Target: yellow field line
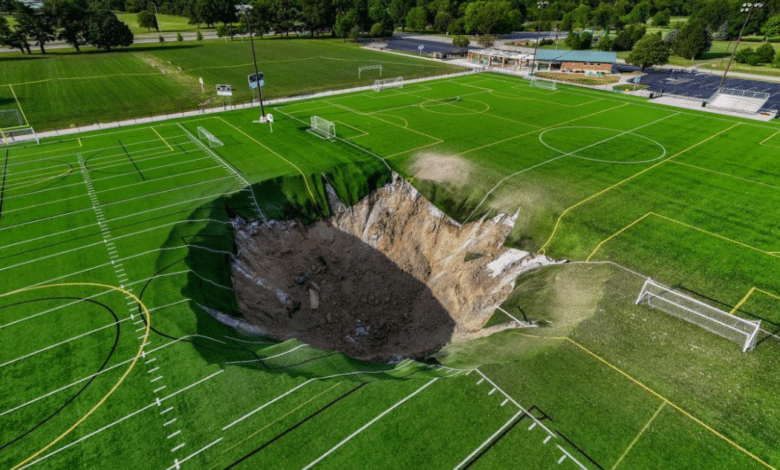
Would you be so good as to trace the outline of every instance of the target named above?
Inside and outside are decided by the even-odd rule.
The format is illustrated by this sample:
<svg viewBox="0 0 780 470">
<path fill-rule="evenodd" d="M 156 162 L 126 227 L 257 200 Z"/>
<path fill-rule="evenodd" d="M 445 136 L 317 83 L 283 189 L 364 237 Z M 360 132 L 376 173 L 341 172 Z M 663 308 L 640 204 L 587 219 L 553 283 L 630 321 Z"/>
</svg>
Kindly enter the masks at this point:
<svg viewBox="0 0 780 470">
<path fill-rule="evenodd" d="M 714 429 L 679 406 L 675 404 L 659 393 L 655 391 L 608 361 L 588 349 L 571 338 L 565 337 L 561 337 L 539 336 L 527 334 L 521 334 L 519 335 L 541 339 L 550 339 L 563 340 L 567 341 L 613 370 L 657 398 L 677 410 L 732 446 L 766 467 L 772 470 L 779 470 L 764 461 L 724 435 Z"/>
<path fill-rule="evenodd" d="M 151 126 L 152 131 L 166 144 L 171 151 L 174 151 L 173 147 L 167 142 L 155 128 L 154 126 Z"/>
<path fill-rule="evenodd" d="M 56 175 L 51 176 L 28 183 L 18 186 L 8 187 L 6 191 L 12 191 L 22 189 L 51 180 L 64 176 L 70 175 L 73 171 L 73 169 L 69 168 L 60 173 Z"/>
<path fill-rule="evenodd" d="M 544 254 L 547 247 L 554 237 L 562 219 L 569 211 L 591 200 L 596 198 L 617 187 L 653 169 L 674 158 L 695 148 L 725 132 L 731 130 L 742 123 L 736 123 L 728 128 L 718 132 L 699 142 L 669 157 L 614 184 L 588 197 L 565 209 L 558 218 L 548 239 L 539 251 L 540 254 Z"/>
<path fill-rule="evenodd" d="M 753 180 L 710 169 L 694 165 L 687 163 L 677 161 L 673 161 L 674 164 L 686 166 L 704 171 L 713 173 L 747 182 L 764 186 L 775 189 L 780 189 L 780 186 L 774 185 Z"/>
<path fill-rule="evenodd" d="M 733 315 L 747 300 L 752 294 L 756 289 L 756 287 L 751 287 L 747 293 L 733 308 L 729 313 Z"/>
<path fill-rule="evenodd" d="M 78 137 L 79 146 L 82 147 L 83 147 L 83 144 L 80 137 Z"/>
<path fill-rule="evenodd" d="M 615 470 L 620 464 L 635 444 L 636 443 L 665 406 L 668 403 L 664 400 L 659 407 L 643 427 L 625 450 L 610 470 Z"/>
<path fill-rule="evenodd" d="M 29 122 L 18 99 L 16 94 L 15 93 L 11 84 L 8 84 L 10 90 L 15 100 L 21 114 L 25 121 L 25 125 L 29 127 Z"/>
<path fill-rule="evenodd" d="M 244 131 L 225 120 L 222 117 L 218 116 L 214 119 L 218 119 L 229 126 L 233 128 L 242 134 L 246 137 L 271 153 L 287 163 L 297 170 L 302 176 L 307 189 L 312 199 L 312 203 L 316 203 L 317 199 L 314 195 L 309 185 L 308 179 L 305 173 L 296 165 L 289 160 L 285 158 L 281 155 L 252 137 Z"/>
<path fill-rule="evenodd" d="M 637 219 L 633 222 L 619 230 L 612 235 L 605 239 L 600 242 L 585 260 L 586 262 L 590 260 L 597 251 L 607 242 L 613 238 L 617 236 L 629 228 L 645 219 L 647 217 L 653 213 L 649 212 Z"/>
<path fill-rule="evenodd" d="M 141 344 L 137 353 L 124 373 L 116 383 L 100 401 L 96 404 L 83 416 L 69 428 L 48 444 L 23 461 L 15 465 L 11 470 L 16 470 L 25 465 L 53 446 L 64 438 L 79 426 L 103 404 L 118 388 L 127 377 L 141 355 L 149 337 L 150 329 L 150 312 L 140 299 L 130 292 L 122 288 L 98 283 L 62 283 L 18 289 L 4 294 L 0 294 L 0 298 L 11 296 L 15 294 L 43 289 L 62 287 L 101 287 L 119 292 L 133 299 L 141 308 L 147 319 L 145 333 Z"/>
<path fill-rule="evenodd" d="M 764 143 L 768 141 L 779 133 L 780 133 L 780 130 L 779 130 L 777 131 L 759 143 L 759 145 L 764 145 L 777 148 L 777 146 L 769 145 L 767 145 Z"/>
</svg>

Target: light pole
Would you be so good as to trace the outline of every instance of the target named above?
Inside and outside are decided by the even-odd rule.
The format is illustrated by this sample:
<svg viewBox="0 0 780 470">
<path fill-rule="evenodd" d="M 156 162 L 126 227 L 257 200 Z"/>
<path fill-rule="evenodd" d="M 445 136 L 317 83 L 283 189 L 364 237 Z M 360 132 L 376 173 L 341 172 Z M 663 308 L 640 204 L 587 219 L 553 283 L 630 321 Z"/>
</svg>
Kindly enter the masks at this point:
<svg viewBox="0 0 780 470">
<path fill-rule="evenodd" d="M 536 58 L 538 49 L 539 41 L 539 34 L 540 24 L 542 21 L 543 13 L 544 9 L 550 4 L 546 1 L 540 1 L 536 3 L 540 11 L 539 20 L 537 21 L 536 32 L 536 38 L 534 52 L 534 57 L 532 65 L 531 75 L 534 75 L 534 70 L 536 67 Z"/>
<path fill-rule="evenodd" d="M 742 3 L 741 13 L 747 13 L 746 17 L 737 39 L 736 44 L 733 51 L 729 61 L 725 70 L 721 81 L 718 87 L 718 91 L 719 93 L 725 81 L 728 71 L 733 60 L 739 44 L 743 33 L 747 23 L 751 15 L 754 11 L 763 7 L 763 3 Z"/>
<path fill-rule="evenodd" d="M 239 12 L 244 13 L 247 24 L 248 32 L 250 39 L 255 74 L 255 78 L 259 79 L 259 74 L 254 46 L 250 20 L 249 21 L 248 11 L 252 9 L 252 5 L 240 4 L 235 6 L 235 7 Z M 265 120 L 264 108 L 260 83 L 258 81 L 257 85 L 258 97 L 261 108 L 261 121 Z"/>
</svg>

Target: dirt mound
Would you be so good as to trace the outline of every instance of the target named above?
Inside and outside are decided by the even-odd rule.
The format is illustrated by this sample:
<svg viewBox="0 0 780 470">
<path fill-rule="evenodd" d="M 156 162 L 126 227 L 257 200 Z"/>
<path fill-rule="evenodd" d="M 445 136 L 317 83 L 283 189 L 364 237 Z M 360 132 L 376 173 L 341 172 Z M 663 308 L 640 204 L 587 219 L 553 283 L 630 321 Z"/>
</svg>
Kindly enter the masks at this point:
<svg viewBox="0 0 780 470">
<path fill-rule="evenodd" d="M 375 191 L 351 208 L 344 207 L 329 187 L 330 203 L 335 215 L 305 227 L 294 221 L 244 224 L 235 223 L 238 252 L 233 268 L 233 284 L 240 309 L 247 320 L 280 340 L 296 337 L 316 347 L 341 351 L 356 358 L 382 362 L 407 357 L 422 358 L 436 351 L 450 340 L 467 338 L 479 331 L 495 309 L 511 292 L 514 280 L 522 271 L 551 262 L 548 258 L 501 246 L 515 223 L 516 216 L 501 215 L 461 226 L 441 212 L 395 174 L 391 183 Z"/>
</svg>

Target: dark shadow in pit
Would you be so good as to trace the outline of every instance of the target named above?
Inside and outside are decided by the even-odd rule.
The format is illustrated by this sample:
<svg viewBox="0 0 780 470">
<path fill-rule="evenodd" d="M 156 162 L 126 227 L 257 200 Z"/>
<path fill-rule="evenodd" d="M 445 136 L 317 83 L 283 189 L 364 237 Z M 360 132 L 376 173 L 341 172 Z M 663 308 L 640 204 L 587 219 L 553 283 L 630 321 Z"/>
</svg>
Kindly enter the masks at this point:
<svg viewBox="0 0 780 470">
<path fill-rule="evenodd" d="M 335 228 L 323 220 L 308 226 L 297 224 L 275 224 L 256 228 L 255 236 L 240 241 L 240 269 L 234 270 L 233 283 L 240 310 L 255 324 L 274 337 L 283 340 L 297 338 L 317 348 L 340 351 L 354 358 L 376 362 L 386 362 L 403 358 L 422 359 L 436 352 L 450 340 L 456 324 L 425 284 L 400 268 L 384 254 L 353 235 Z"/>
<path fill-rule="evenodd" d="M 373 166 L 370 161 L 355 165 L 344 165 L 331 168 L 325 173 L 310 176 L 305 180 L 300 176 L 288 176 L 271 179 L 253 185 L 254 199 L 248 187 L 240 192 L 219 197 L 191 212 L 187 222 L 173 226 L 167 240 L 162 246 L 156 262 L 156 270 L 143 287 L 142 300 L 149 299 L 156 305 L 163 305 L 171 301 L 166 291 L 174 287 L 184 297 L 191 315 L 172 315 L 152 323 L 152 332 L 158 337 L 192 344 L 207 362 L 218 364 L 234 364 L 263 371 L 310 378 L 338 374 L 370 371 L 377 380 L 393 367 L 388 365 L 361 361 L 335 351 L 310 347 L 294 339 L 280 345 L 278 340 L 237 329 L 215 319 L 213 312 L 219 312 L 231 321 L 242 318 L 233 292 L 230 267 L 237 250 L 230 221 L 237 216 L 249 221 L 257 218 L 256 200 L 268 218 L 279 220 L 300 220 L 305 225 L 329 215 L 323 180 L 327 179 L 342 202 L 350 206 L 390 180 L 389 170 L 379 163 Z M 307 184 L 315 192 L 316 202 L 307 197 Z M 380 324 L 370 330 L 378 334 L 383 331 Z M 159 319 L 166 311 L 155 312 Z M 177 280 L 185 276 L 184 286 Z"/>
</svg>

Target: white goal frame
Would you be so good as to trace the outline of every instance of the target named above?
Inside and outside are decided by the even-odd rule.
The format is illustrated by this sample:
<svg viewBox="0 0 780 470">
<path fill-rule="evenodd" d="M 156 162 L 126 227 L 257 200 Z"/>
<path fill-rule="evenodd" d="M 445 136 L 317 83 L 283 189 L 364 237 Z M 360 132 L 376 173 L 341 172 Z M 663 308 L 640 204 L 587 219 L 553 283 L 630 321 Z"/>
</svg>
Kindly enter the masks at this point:
<svg viewBox="0 0 780 470">
<path fill-rule="evenodd" d="M 0 129 L 4 130 L 8 129 L 9 130 L 21 128 L 29 126 L 23 117 L 19 109 L 13 108 L 9 109 L 0 109 Z"/>
<path fill-rule="evenodd" d="M 309 131 L 325 139 L 331 140 L 336 137 L 335 123 L 324 119 L 318 116 L 311 116 L 310 121 L 310 126 Z"/>
<path fill-rule="evenodd" d="M 394 88 L 403 89 L 403 77 L 399 76 L 394 78 L 384 79 L 380 79 L 375 81 L 372 87 L 374 91 L 378 92 L 386 88 Z"/>
<path fill-rule="evenodd" d="M 635 304 L 643 303 L 694 324 L 724 338 L 734 341 L 741 345 L 743 353 L 754 348 L 761 324 L 761 320 L 746 320 L 718 309 L 654 281 L 649 278 L 644 284 Z"/>
<path fill-rule="evenodd" d="M 358 67 L 359 77 L 360 80 L 362 72 L 372 70 L 379 70 L 379 75 L 381 78 L 382 74 L 383 68 L 381 64 L 376 65 L 360 66 Z"/>
<path fill-rule="evenodd" d="M 556 82 L 552 81 L 535 78 L 531 78 L 531 86 L 545 89 L 554 91 L 557 90 L 557 86 Z"/>
<path fill-rule="evenodd" d="M 199 140 L 208 140 L 210 148 L 220 147 L 225 146 L 223 142 L 211 133 L 201 126 L 197 126 L 198 136 Z"/>
<path fill-rule="evenodd" d="M 21 127 L 23 128 L 7 129 L 0 129 L 0 144 L 10 145 L 15 143 L 35 141 L 38 144 L 40 144 L 40 138 L 32 127 Z"/>
</svg>

